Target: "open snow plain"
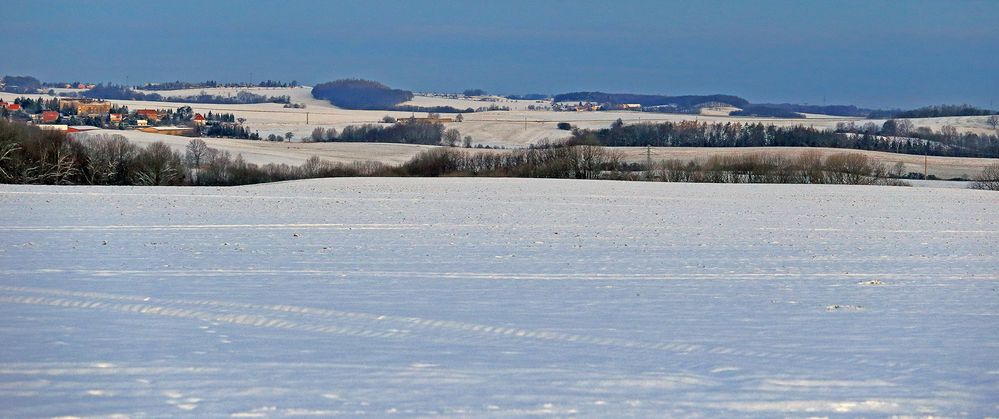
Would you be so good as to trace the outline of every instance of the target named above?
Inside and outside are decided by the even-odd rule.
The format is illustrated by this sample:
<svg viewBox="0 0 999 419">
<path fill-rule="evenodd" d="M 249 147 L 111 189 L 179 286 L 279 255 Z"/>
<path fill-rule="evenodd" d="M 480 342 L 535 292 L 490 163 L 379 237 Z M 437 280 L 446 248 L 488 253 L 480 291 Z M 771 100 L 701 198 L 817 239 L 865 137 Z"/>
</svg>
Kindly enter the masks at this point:
<svg viewBox="0 0 999 419">
<path fill-rule="evenodd" d="M 979 191 L 896 187 L 672 184 L 516 179 L 331 179 L 230 188 L 152 188 L 0 186 L 0 416 L 159 416 L 177 414 L 204 416 L 382 415 L 455 416 L 633 416 L 998 415 L 999 399 L 999 194 Z"/>
</svg>

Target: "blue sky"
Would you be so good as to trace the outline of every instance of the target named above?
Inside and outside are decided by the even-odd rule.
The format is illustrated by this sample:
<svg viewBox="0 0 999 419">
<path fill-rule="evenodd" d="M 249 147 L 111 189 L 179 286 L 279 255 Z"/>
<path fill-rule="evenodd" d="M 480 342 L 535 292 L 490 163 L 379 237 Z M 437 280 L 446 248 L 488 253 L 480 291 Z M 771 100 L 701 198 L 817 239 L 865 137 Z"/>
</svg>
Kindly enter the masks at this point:
<svg viewBox="0 0 999 419">
<path fill-rule="evenodd" d="M 278 79 L 312 83 L 346 77 L 370 78 L 404 89 L 457 91 L 477 87 L 498 93 L 553 93 L 584 90 L 673 94 L 737 94 L 755 102 L 852 104 L 876 107 L 910 107 L 942 103 L 999 104 L 999 1 L 613 1 L 385 1 L 331 2 L 279 1 L 49 2 L 6 0 L 0 6 L 6 33 L 0 40 L 0 74 L 31 74 L 44 80 L 125 81 L 205 80 L 236 81 Z"/>
</svg>

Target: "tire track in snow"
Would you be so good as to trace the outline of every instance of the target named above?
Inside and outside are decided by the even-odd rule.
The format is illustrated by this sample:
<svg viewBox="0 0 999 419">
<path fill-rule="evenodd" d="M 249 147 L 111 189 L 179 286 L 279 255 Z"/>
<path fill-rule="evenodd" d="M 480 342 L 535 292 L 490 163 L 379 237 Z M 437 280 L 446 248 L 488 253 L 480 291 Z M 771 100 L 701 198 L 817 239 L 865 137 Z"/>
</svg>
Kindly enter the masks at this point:
<svg viewBox="0 0 999 419">
<path fill-rule="evenodd" d="M 375 331 L 332 325 L 312 325 L 253 314 L 236 314 L 214 313 L 209 311 L 185 309 L 160 305 L 133 303 L 125 303 L 50 297 L 28 296 L 0 296 L 0 302 L 19 304 L 49 306 L 82 309 L 94 309 L 106 311 L 133 313 L 199 320 L 265 328 L 295 330 L 318 333 L 380 338 L 388 338 L 408 334 L 401 331 Z"/>
<path fill-rule="evenodd" d="M 319 229 L 343 229 L 372 230 L 407 229 L 419 229 L 431 227 L 431 224 L 393 224 L 359 223 L 355 224 L 345 223 L 325 223 L 317 224 L 294 223 L 290 224 L 176 224 L 154 225 L 90 225 L 46 226 L 0 226 L 0 231 L 50 231 L 54 232 L 71 231 L 180 231 L 216 229 L 254 230 Z"/>
<path fill-rule="evenodd" d="M 0 296 L 0 302 L 80 309 L 92 309 L 218 322 L 237 325 L 369 338 L 421 338 L 447 342 L 452 340 L 430 334 L 419 334 L 399 327 L 460 334 L 458 341 L 468 343 L 467 335 L 480 338 L 517 339 L 611 347 L 625 349 L 663 351 L 677 353 L 709 353 L 714 355 L 814 362 L 829 362 L 898 368 L 907 366 L 896 362 L 879 362 L 856 358 L 826 357 L 702 345 L 683 342 L 646 342 L 617 338 L 603 337 L 444 320 L 334 310 L 282 304 L 274 305 L 205 300 L 169 299 L 140 296 L 30 287 L 0 286 L 0 291 L 27 294 Z M 272 317 L 274 315 L 291 315 L 303 319 L 295 321 Z"/>
<path fill-rule="evenodd" d="M 852 281 L 867 279 L 876 279 L 886 281 L 910 281 L 918 279 L 945 280 L 999 280 L 999 274 L 932 273 L 844 272 L 762 273 L 688 273 L 676 274 L 576 273 L 485 272 L 384 271 L 328 269 L 183 269 L 179 270 L 163 269 L 155 270 L 61 269 L 14 270 L 0 270 L 0 275 L 18 275 L 49 274 L 61 272 L 82 275 L 102 276 L 167 277 L 188 277 L 260 275 L 316 275 L 346 277 L 385 277 L 419 279 L 506 280 L 581 280 L 600 281 L 711 280 L 762 280 L 823 278 L 842 279 Z"/>
</svg>

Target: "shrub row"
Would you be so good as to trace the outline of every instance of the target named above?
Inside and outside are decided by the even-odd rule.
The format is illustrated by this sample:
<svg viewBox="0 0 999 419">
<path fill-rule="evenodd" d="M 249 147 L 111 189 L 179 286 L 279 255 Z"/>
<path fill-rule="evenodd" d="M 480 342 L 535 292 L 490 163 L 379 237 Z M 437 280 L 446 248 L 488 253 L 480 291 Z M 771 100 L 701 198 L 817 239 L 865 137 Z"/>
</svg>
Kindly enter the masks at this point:
<svg viewBox="0 0 999 419">
<path fill-rule="evenodd" d="M 103 134 L 76 139 L 58 131 L 45 131 L 32 126 L 0 120 L 0 182 L 33 184 L 140 185 L 238 185 L 311 178 L 373 176 L 468 176 L 638 180 L 678 182 L 903 185 L 901 167 L 890 168 L 860 153 L 846 153 L 823 156 L 817 152 L 807 152 L 796 158 L 770 152 L 735 156 L 714 156 L 704 161 L 663 160 L 642 165 L 625 162 L 620 153 L 598 146 L 543 143 L 529 149 L 506 151 L 471 151 L 445 147 L 425 150 L 400 166 L 389 166 L 375 162 L 353 163 L 333 163 L 314 156 L 299 166 L 280 164 L 258 165 L 246 162 L 242 156 L 211 148 L 202 139 L 191 139 L 183 154 L 160 142 L 141 147 L 128 142 L 123 136 Z M 999 189 L 999 165 L 994 165 L 980 175 L 973 187 L 984 189 Z"/>
</svg>

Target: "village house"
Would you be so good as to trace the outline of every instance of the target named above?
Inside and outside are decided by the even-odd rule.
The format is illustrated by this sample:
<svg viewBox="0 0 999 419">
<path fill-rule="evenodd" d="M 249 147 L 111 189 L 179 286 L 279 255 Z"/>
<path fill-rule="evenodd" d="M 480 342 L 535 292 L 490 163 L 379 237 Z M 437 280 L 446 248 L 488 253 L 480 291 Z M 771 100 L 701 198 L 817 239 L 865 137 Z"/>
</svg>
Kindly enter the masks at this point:
<svg viewBox="0 0 999 419">
<path fill-rule="evenodd" d="M 200 113 L 196 113 L 193 119 L 194 124 L 199 125 L 205 125 L 206 123 L 206 118 L 202 115 Z"/>
<path fill-rule="evenodd" d="M 75 109 L 77 114 L 81 116 L 98 116 L 108 114 L 111 108 L 111 103 L 103 100 L 83 99 L 62 99 L 59 101 L 60 111 L 64 112 Z"/>
<path fill-rule="evenodd" d="M 97 116 L 109 114 L 111 107 L 111 102 L 101 101 L 100 102 L 82 103 L 77 106 L 77 114 L 83 116 Z"/>
<path fill-rule="evenodd" d="M 144 118 L 150 121 L 158 121 L 160 118 L 158 110 L 148 109 L 140 109 L 136 111 L 137 116 Z"/>
<path fill-rule="evenodd" d="M 45 123 L 51 123 L 57 121 L 60 117 L 60 113 L 56 111 L 47 110 L 42 112 L 40 118 L 40 122 Z"/>
<path fill-rule="evenodd" d="M 109 115 L 109 121 L 113 123 L 118 123 L 123 122 L 124 118 L 124 115 L 120 113 L 112 113 L 110 114 Z"/>
<path fill-rule="evenodd" d="M 0 100 L 0 107 L 4 108 L 11 112 L 19 111 L 22 109 L 21 108 L 20 104 L 5 102 L 1 99 Z"/>
</svg>

